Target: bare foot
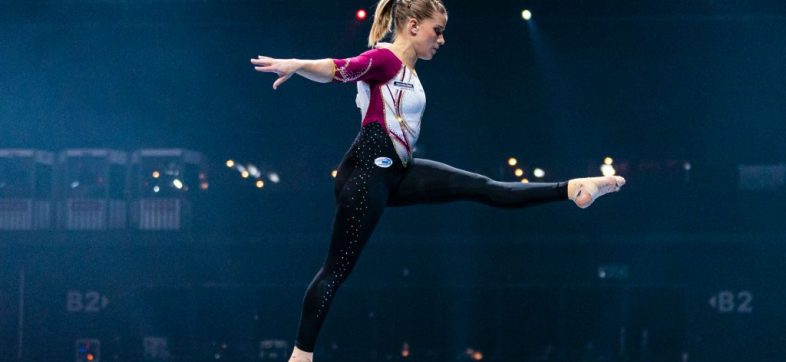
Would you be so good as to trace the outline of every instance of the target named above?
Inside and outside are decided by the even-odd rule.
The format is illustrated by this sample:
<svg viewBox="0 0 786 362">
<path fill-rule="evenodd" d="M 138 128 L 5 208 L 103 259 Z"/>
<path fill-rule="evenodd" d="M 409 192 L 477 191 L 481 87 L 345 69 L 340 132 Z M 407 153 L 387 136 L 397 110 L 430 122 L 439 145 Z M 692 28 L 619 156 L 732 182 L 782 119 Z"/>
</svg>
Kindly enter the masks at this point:
<svg viewBox="0 0 786 362">
<path fill-rule="evenodd" d="M 626 181 L 623 177 L 617 176 L 603 176 L 601 177 L 596 177 L 582 178 L 569 180 L 568 185 L 568 195 L 569 199 L 574 201 L 577 206 L 581 208 L 588 208 L 596 199 L 605 194 L 618 191 L 620 187 L 624 185 Z"/>
</svg>

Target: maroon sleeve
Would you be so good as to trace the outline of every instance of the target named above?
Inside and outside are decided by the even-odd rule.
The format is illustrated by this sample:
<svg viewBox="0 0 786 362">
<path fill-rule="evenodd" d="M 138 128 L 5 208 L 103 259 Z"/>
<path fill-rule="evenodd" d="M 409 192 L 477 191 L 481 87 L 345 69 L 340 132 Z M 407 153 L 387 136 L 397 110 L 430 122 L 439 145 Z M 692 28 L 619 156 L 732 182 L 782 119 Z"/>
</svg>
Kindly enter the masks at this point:
<svg viewBox="0 0 786 362">
<path fill-rule="evenodd" d="M 400 60 L 390 51 L 386 49 L 372 49 L 352 58 L 340 59 L 333 59 L 335 67 L 333 78 L 333 82 L 348 82 L 365 81 L 371 83 L 379 83 L 386 82 L 396 75 L 401 68 L 402 64 Z"/>
</svg>

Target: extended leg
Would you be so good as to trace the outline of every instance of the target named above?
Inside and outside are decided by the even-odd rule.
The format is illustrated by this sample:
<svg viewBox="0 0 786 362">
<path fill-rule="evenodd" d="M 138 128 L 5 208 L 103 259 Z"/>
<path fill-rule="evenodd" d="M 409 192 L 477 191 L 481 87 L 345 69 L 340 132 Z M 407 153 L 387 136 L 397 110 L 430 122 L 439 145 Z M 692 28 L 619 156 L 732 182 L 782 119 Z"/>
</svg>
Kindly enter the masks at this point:
<svg viewBox="0 0 786 362">
<path fill-rule="evenodd" d="M 497 208 L 518 208 L 536 205 L 548 202 L 568 199 L 567 182 L 547 183 L 535 183 L 503 182 L 495 181 L 485 176 L 455 168 L 451 166 L 431 160 L 421 159 L 415 159 L 398 186 L 391 195 L 388 204 L 392 206 L 401 206 L 425 203 L 440 203 L 465 200 L 480 202 Z"/>
<path fill-rule="evenodd" d="M 364 128 L 363 136 L 358 138 L 352 150 L 342 162 L 336 181 L 336 211 L 329 250 L 326 260 L 306 291 L 296 343 L 296 348 L 290 361 L 310 362 L 316 340 L 337 290 L 349 275 L 356 264 L 363 248 L 370 237 L 387 203 L 389 192 L 389 186 L 398 174 L 400 166 L 385 168 L 375 165 L 375 158 L 395 152 L 391 146 L 382 141 L 390 142 L 383 130 L 378 126 Z"/>
</svg>

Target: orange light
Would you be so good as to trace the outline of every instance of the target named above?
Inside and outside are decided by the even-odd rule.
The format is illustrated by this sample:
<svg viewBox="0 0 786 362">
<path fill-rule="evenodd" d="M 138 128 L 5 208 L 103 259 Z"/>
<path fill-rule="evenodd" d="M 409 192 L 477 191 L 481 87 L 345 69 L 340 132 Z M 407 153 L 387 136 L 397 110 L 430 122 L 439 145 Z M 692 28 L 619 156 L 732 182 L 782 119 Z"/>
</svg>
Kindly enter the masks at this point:
<svg viewBox="0 0 786 362">
<path fill-rule="evenodd" d="M 331 173 L 331 175 L 334 179 L 337 175 L 337 170 L 333 170 Z"/>
<path fill-rule="evenodd" d="M 508 160 L 508 165 L 511 166 L 516 166 L 518 162 L 517 158 L 511 157 Z"/>
<path fill-rule="evenodd" d="M 521 177 L 524 173 L 524 171 L 520 168 L 516 168 L 518 169 L 515 169 L 514 173 L 516 177 Z"/>
<path fill-rule="evenodd" d="M 158 179 L 160 177 L 160 173 L 157 171 L 153 171 L 152 176 L 153 178 Z"/>
<path fill-rule="evenodd" d="M 94 355 L 92 354 L 87 354 L 86 357 L 88 361 L 93 361 L 94 359 Z"/>
</svg>

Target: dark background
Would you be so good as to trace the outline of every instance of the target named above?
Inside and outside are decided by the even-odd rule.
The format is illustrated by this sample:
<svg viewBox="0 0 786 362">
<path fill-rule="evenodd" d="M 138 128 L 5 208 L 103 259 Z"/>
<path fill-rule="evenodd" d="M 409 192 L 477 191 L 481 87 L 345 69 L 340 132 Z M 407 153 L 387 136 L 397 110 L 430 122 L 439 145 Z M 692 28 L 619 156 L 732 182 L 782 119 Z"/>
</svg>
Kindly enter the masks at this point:
<svg viewBox="0 0 786 362">
<path fill-rule="evenodd" d="M 505 160 L 516 155 L 527 171 L 541 166 L 549 182 L 598 173 L 604 157 L 611 156 L 629 185 L 582 211 L 566 203 L 510 212 L 465 203 L 388 209 L 357 270 L 337 299 L 318 346 L 317 360 L 400 360 L 404 341 L 412 347 L 411 360 L 468 360 L 467 348 L 483 350 L 486 360 L 511 361 L 780 361 L 786 356 L 784 205 L 784 189 L 741 190 L 737 166 L 782 164 L 786 156 L 786 3 L 779 1 L 566 1 L 445 1 L 449 11 L 446 43 L 432 61 L 419 61 L 416 68 L 429 96 L 417 155 L 504 180 L 516 181 Z M 142 148 L 188 148 L 204 153 L 212 187 L 196 196 L 193 230 L 171 233 L 0 232 L 0 360 L 17 360 L 19 347 L 19 285 L 27 286 L 22 360 L 73 360 L 75 338 L 100 338 L 104 360 L 144 360 L 141 338 L 152 335 L 168 337 L 170 360 L 259 360 L 259 339 L 281 339 L 292 345 L 302 292 L 324 257 L 333 210 L 331 173 L 356 134 L 360 121 L 353 84 L 320 85 L 295 77 L 273 92 L 274 75 L 255 73 L 247 60 L 258 55 L 307 58 L 348 57 L 363 51 L 371 21 L 356 21 L 353 13 L 361 7 L 373 13 L 372 1 L 0 1 L 0 148 L 33 148 L 56 152 L 71 148 L 111 148 L 130 152 Z M 228 159 L 251 163 L 281 175 L 281 182 L 259 190 L 222 165 Z M 107 308 L 95 313 L 66 312 L 68 292 L 99 292 L 111 300 Z M 720 295 L 733 295 L 733 307 L 708 304 Z M 525 23 L 519 15 L 524 7 L 533 11 L 533 20 Z"/>
</svg>

